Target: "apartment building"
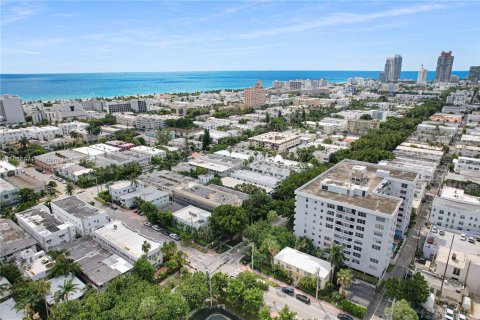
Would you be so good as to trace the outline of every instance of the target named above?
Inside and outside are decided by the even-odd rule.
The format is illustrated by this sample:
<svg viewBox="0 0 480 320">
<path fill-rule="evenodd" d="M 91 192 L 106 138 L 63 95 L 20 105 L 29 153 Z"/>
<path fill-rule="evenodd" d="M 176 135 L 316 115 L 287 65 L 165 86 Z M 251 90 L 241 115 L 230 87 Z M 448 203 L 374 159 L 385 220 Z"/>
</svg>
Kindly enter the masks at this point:
<svg viewBox="0 0 480 320">
<path fill-rule="evenodd" d="M 462 120 L 462 115 L 449 114 L 443 113 L 435 113 L 434 115 L 430 116 L 429 120 L 436 122 L 455 123 L 460 123 Z"/>
<path fill-rule="evenodd" d="M 159 115 L 143 114 L 135 117 L 134 124 L 134 125 L 137 129 L 144 130 L 156 130 L 164 128 L 167 126 L 167 120 L 175 120 L 179 118 L 179 117 L 172 115 Z"/>
<path fill-rule="evenodd" d="M 164 244 L 157 241 L 146 237 L 124 225 L 121 221 L 113 221 L 94 231 L 93 236 L 94 240 L 109 251 L 121 257 L 130 263 L 133 264 L 145 254 L 142 248 L 144 242 L 150 243 L 150 248 L 146 255 L 149 262 L 158 267 L 163 262 L 161 248 Z"/>
<path fill-rule="evenodd" d="M 329 283 L 333 275 L 333 269 L 331 263 L 327 261 L 310 255 L 289 247 L 284 247 L 274 258 L 274 264 L 283 269 L 292 277 L 295 283 L 298 283 L 302 277 L 315 278 L 319 278 L 319 289 L 324 289 L 327 283 Z"/>
<path fill-rule="evenodd" d="M 72 224 L 68 222 L 63 222 L 51 215 L 49 209 L 44 205 L 39 205 L 27 210 L 16 214 L 17 222 L 22 229 L 35 239 L 42 249 L 48 252 L 49 251 L 54 249 L 59 245 L 73 240 L 75 236 L 75 230 Z"/>
<path fill-rule="evenodd" d="M 22 106 L 21 100 L 19 97 L 12 95 L 2 95 L 0 98 L 0 123 L 4 124 L 8 124 L 21 123 L 25 122 L 24 112 Z"/>
<path fill-rule="evenodd" d="M 103 226 L 109 222 L 109 217 L 105 211 L 98 209 L 75 196 L 71 196 L 51 202 L 52 214 L 58 219 L 62 221 L 71 223 L 75 227 L 75 232 L 84 235 L 89 235 L 96 229 Z"/>
<path fill-rule="evenodd" d="M 379 128 L 381 122 L 377 120 L 348 120 L 347 127 L 347 129 L 350 133 L 361 134 L 367 133 L 370 130 Z"/>
<path fill-rule="evenodd" d="M 130 101 L 115 101 L 113 102 L 107 102 L 103 105 L 105 109 L 108 114 L 117 113 L 129 112 L 132 110 Z"/>
<path fill-rule="evenodd" d="M 299 134 L 291 132 L 269 132 L 264 134 L 263 134 L 252 137 L 248 139 L 251 145 L 255 147 L 270 148 L 280 153 L 286 151 L 287 151 L 291 148 L 296 146 L 300 144 L 300 140 L 301 136 Z"/>
<path fill-rule="evenodd" d="M 0 145 L 14 142 L 15 143 L 25 137 L 31 140 L 49 141 L 53 139 L 57 136 L 61 136 L 64 134 L 60 128 L 53 126 L 45 126 L 43 127 L 29 127 L 25 128 L 13 129 L 4 128 L 0 129 Z"/>
<path fill-rule="evenodd" d="M 425 277 L 435 294 L 442 288 L 442 297 L 452 299 L 461 303 L 464 296 L 476 295 L 480 294 L 480 267 L 480 242 L 476 241 L 472 234 L 467 234 L 462 237 L 461 231 L 447 230 L 441 234 L 436 230 L 430 230 L 423 248 L 423 256 L 428 259 L 432 259 L 433 268 L 430 268 L 423 273 Z M 445 280 L 442 287 L 442 278 L 445 277 Z"/>
<path fill-rule="evenodd" d="M 19 189 L 15 186 L 9 182 L 5 181 L 5 180 L 0 178 L 0 204 L 8 206 L 13 205 L 19 202 L 20 199 L 19 194 Z"/>
<path fill-rule="evenodd" d="M 20 259 L 21 252 L 28 249 L 36 253 L 36 241 L 27 233 L 19 227 L 16 223 L 9 219 L 0 219 L 0 264 L 9 263 L 14 261 Z"/>
<path fill-rule="evenodd" d="M 296 204 L 294 233 L 298 236 L 305 236 L 311 239 L 316 247 L 327 248 L 334 243 L 343 245 L 347 265 L 353 268 L 377 277 L 382 277 L 390 262 L 394 237 L 402 237 L 408 226 L 414 193 L 414 187 L 418 177 L 418 172 L 403 170 L 393 167 L 349 160 L 344 160 L 307 183 L 296 190 Z"/>
<path fill-rule="evenodd" d="M 460 156 L 458 159 L 454 159 L 454 165 L 455 163 L 454 171 L 459 174 L 466 176 L 469 176 L 480 177 L 480 159 L 478 158 L 472 158 Z"/>
<path fill-rule="evenodd" d="M 208 225 L 211 214 L 212 213 L 197 207 L 190 205 L 174 212 L 173 215 L 173 219 L 181 226 L 179 227 L 185 226 L 193 228 L 197 230 Z"/>
<path fill-rule="evenodd" d="M 277 178 L 252 171 L 246 170 L 237 170 L 231 173 L 231 177 L 242 181 L 246 183 L 250 183 L 259 186 L 264 187 L 268 190 L 269 189 L 273 189 L 279 184 L 280 180 Z"/>
<path fill-rule="evenodd" d="M 409 158 L 413 158 L 421 160 L 428 160 L 433 162 L 437 164 L 440 163 L 444 153 L 444 151 L 435 150 L 431 149 L 426 149 L 418 147 L 414 145 L 410 146 L 400 145 L 394 150 L 394 154 L 399 157 Z"/>
<path fill-rule="evenodd" d="M 465 194 L 463 190 L 450 187 L 444 187 L 442 190 L 441 195 L 435 198 L 432 204 L 431 213 L 429 218 L 429 222 L 443 228 L 466 231 L 480 232 L 480 198 Z"/>
<path fill-rule="evenodd" d="M 64 166 L 58 168 L 58 174 L 63 177 L 74 182 L 76 182 L 82 177 L 87 177 L 93 173 L 95 171 L 92 169 L 83 167 L 83 166 L 73 163 L 71 163 Z"/>
<path fill-rule="evenodd" d="M 88 156 L 82 153 L 72 150 L 60 150 L 58 151 L 54 151 L 40 155 L 34 157 L 34 161 L 35 167 L 48 172 L 53 172 L 57 169 L 64 166 L 68 163 L 74 163 L 80 161 Z"/>
<path fill-rule="evenodd" d="M 257 108 L 262 106 L 266 104 L 266 90 L 263 88 L 261 79 L 260 81 L 259 79 L 256 85 L 255 83 L 255 86 L 251 88 L 246 88 L 244 91 L 244 103 L 246 107 L 250 107 Z"/>
<path fill-rule="evenodd" d="M 460 142 L 461 144 L 473 146 L 480 146 L 480 135 L 473 135 L 465 134 L 461 136 Z"/>
<path fill-rule="evenodd" d="M 135 146 L 137 147 L 132 147 L 130 150 L 133 152 L 141 154 L 149 157 L 150 160 L 153 157 L 165 158 L 166 156 L 166 151 L 161 149 L 145 146 Z"/>
<path fill-rule="evenodd" d="M 475 146 L 460 144 L 456 144 L 455 147 L 455 152 L 459 155 L 461 156 L 473 158 L 479 156 L 480 154 L 480 146 Z"/>
</svg>

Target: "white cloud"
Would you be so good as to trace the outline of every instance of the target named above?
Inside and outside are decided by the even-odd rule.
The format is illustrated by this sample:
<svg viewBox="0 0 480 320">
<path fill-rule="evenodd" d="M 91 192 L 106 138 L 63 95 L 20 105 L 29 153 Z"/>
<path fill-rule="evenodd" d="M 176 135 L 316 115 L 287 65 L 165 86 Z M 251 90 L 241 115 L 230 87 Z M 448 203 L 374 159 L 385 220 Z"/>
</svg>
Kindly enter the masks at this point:
<svg viewBox="0 0 480 320">
<path fill-rule="evenodd" d="M 26 50 L 22 49 L 8 48 L 2 48 L 0 49 L 2 54 L 14 54 L 33 55 L 42 55 L 42 53 L 38 51 Z"/>
<path fill-rule="evenodd" d="M 3 26 L 26 18 L 37 14 L 40 8 L 36 3 L 15 3 L 11 5 L 9 4 L 2 5 L 1 24 Z"/>
<path fill-rule="evenodd" d="M 436 10 L 444 8 L 444 6 L 439 4 L 422 4 L 409 7 L 401 8 L 378 12 L 365 14 L 343 13 L 335 13 L 320 19 L 311 19 L 306 21 L 267 30 L 263 30 L 239 34 L 234 37 L 239 39 L 252 39 L 270 36 L 306 31 L 323 27 L 329 26 L 349 24 L 385 18 L 409 15 Z"/>
</svg>

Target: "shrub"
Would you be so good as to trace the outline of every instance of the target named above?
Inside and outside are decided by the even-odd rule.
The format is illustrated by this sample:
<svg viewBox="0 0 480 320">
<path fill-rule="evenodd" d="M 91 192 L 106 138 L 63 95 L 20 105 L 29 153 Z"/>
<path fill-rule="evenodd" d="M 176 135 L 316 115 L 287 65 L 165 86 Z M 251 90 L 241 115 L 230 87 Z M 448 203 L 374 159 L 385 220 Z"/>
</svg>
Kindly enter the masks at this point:
<svg viewBox="0 0 480 320">
<path fill-rule="evenodd" d="M 362 306 L 356 304 L 348 300 L 344 299 L 339 304 L 340 308 L 345 311 L 356 317 L 361 319 L 365 317 L 366 312 L 366 308 Z"/>
</svg>

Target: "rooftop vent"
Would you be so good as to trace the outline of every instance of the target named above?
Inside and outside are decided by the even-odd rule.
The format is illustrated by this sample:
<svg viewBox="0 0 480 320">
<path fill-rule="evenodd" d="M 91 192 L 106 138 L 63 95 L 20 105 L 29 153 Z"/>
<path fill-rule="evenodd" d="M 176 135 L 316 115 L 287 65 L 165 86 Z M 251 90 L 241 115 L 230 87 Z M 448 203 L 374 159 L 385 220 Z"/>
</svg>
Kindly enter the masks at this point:
<svg viewBox="0 0 480 320">
<path fill-rule="evenodd" d="M 364 166 L 357 165 L 353 166 L 351 170 L 350 177 L 351 182 L 355 183 L 356 184 L 361 185 L 365 183 L 366 179 L 367 170 L 365 166 Z"/>
</svg>

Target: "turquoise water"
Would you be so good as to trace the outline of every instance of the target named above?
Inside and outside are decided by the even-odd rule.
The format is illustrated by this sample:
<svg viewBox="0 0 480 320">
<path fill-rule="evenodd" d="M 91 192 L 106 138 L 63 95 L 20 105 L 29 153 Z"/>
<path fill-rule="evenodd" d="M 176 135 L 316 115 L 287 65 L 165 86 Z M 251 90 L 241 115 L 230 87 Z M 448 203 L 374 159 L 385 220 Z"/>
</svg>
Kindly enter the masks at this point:
<svg viewBox="0 0 480 320">
<path fill-rule="evenodd" d="M 188 92 L 224 89 L 238 89 L 253 86 L 258 79 L 262 80 L 265 86 L 270 87 L 273 80 L 316 79 L 324 78 L 328 81 L 335 82 L 343 82 L 351 77 L 378 78 L 380 71 L 224 71 L 222 72 L 162 72 L 140 73 L 96 73 L 74 74 L 0 74 L 0 94 L 6 93 L 18 95 L 24 100 L 46 100 L 103 97 L 124 96 L 142 94 Z M 416 79 L 417 71 L 406 71 L 401 73 L 401 79 Z M 468 75 L 468 71 L 456 71 L 451 73 L 463 78 Z M 428 80 L 434 80 L 435 72 L 428 72 Z"/>
</svg>

